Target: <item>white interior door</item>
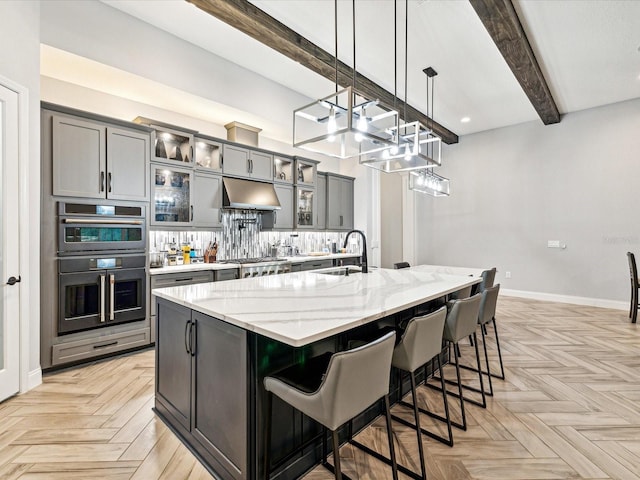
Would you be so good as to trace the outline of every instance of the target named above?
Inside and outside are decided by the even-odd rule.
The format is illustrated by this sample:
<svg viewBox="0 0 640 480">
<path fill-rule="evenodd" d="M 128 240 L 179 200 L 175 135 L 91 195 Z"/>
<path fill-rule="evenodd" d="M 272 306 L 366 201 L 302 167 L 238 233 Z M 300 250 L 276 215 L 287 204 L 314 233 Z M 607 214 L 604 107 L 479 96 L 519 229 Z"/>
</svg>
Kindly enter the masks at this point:
<svg viewBox="0 0 640 480">
<path fill-rule="evenodd" d="M 19 392 L 19 339 L 20 312 L 19 229 L 18 200 L 19 196 L 18 171 L 18 94 L 0 84 L 0 212 L 1 216 L 0 227 L 0 292 L 0 401 Z"/>
</svg>

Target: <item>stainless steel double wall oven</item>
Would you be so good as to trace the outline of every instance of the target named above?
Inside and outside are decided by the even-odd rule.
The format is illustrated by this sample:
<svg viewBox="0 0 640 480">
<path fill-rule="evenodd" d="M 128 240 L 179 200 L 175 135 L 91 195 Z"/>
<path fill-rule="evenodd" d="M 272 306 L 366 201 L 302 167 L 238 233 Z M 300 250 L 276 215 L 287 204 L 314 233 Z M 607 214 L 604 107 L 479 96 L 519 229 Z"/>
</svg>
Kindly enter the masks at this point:
<svg viewBox="0 0 640 480">
<path fill-rule="evenodd" d="M 146 205 L 109 205 L 94 203 L 58 202 L 57 248 L 58 278 L 58 335 L 109 326 L 114 324 L 142 320 L 146 318 L 146 255 Z"/>
</svg>

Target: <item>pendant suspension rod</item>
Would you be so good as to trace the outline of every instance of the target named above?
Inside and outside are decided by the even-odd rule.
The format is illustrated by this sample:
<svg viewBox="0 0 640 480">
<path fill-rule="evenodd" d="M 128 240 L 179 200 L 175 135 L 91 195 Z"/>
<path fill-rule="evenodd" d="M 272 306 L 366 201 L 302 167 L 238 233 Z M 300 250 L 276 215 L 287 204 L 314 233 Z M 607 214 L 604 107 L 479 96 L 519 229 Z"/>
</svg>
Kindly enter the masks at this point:
<svg viewBox="0 0 640 480">
<path fill-rule="evenodd" d="M 404 107 L 404 123 L 407 124 L 407 110 L 408 82 L 407 78 L 408 60 L 408 0 L 405 0 L 405 61 L 404 92 L 405 96 Z"/>
<path fill-rule="evenodd" d="M 355 100 L 356 84 L 356 13 L 355 0 L 352 0 L 352 17 L 353 39 L 353 77 L 352 81 L 354 96 Z"/>
<path fill-rule="evenodd" d="M 337 10 L 338 6 L 337 0 L 334 0 L 334 42 L 335 54 L 334 58 L 335 78 L 335 88 L 336 94 L 339 90 L 338 79 L 338 14 Z M 337 104 L 337 98 L 336 101 Z"/>
</svg>

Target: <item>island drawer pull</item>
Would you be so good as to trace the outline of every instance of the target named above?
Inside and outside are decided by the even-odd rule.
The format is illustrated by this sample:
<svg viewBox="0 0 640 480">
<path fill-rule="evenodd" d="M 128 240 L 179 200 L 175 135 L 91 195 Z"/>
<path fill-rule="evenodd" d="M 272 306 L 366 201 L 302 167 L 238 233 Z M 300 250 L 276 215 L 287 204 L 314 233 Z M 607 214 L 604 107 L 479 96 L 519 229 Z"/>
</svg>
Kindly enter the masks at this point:
<svg viewBox="0 0 640 480">
<path fill-rule="evenodd" d="M 111 346 L 117 345 L 118 344 L 118 340 L 98 345 L 93 345 L 94 350 L 95 349 L 104 348 Z"/>
</svg>

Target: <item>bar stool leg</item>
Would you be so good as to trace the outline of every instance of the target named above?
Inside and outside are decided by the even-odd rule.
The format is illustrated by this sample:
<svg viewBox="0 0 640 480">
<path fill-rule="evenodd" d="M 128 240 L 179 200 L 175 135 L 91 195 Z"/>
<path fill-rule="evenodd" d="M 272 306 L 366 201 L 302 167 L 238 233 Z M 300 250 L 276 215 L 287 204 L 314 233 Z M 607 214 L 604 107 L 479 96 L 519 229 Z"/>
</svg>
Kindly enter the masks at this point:
<svg viewBox="0 0 640 480">
<path fill-rule="evenodd" d="M 439 355 L 437 356 L 438 364 L 438 368 L 440 375 L 441 385 L 442 389 L 444 406 L 445 410 L 445 417 L 447 426 L 448 434 L 448 443 L 443 438 L 444 443 L 445 443 L 452 447 L 453 443 L 452 423 L 451 421 L 447 395 L 446 391 L 446 387 L 443 374 L 441 361 Z"/>
<path fill-rule="evenodd" d="M 385 394 L 384 398 L 386 423 L 389 446 L 391 460 L 392 472 L 393 480 L 398 480 L 398 468 L 396 460 L 395 450 L 393 438 L 393 434 L 391 421 L 391 417 L 389 403 L 389 396 Z"/>
<path fill-rule="evenodd" d="M 458 394 L 460 405 L 461 412 L 462 422 L 458 427 L 465 431 L 467 430 L 466 418 L 464 406 L 464 401 L 462 387 L 460 369 L 458 358 L 455 354 L 454 356 L 456 373 L 457 378 Z M 444 380 L 443 372 L 441 370 L 441 376 Z M 458 344 L 453 344 L 456 346 Z"/>
<path fill-rule="evenodd" d="M 422 476 L 423 480 L 427 480 L 426 467 L 424 454 L 424 450 L 422 442 L 421 428 L 420 423 L 419 413 L 417 401 L 416 386 L 415 376 L 414 372 L 410 372 L 411 387 L 412 393 L 412 397 L 414 408 L 414 413 L 418 445 Z"/>
<path fill-rule="evenodd" d="M 334 462 L 334 474 L 336 480 L 342 480 L 342 475 L 341 470 L 339 448 L 339 441 L 337 429 L 336 431 L 332 431 L 332 439 Z"/>
<path fill-rule="evenodd" d="M 504 370 L 502 357 L 501 352 L 499 339 L 497 327 L 495 317 L 492 320 L 493 325 L 494 329 L 494 333 L 496 338 L 496 342 L 499 359 L 501 371 L 501 376 L 495 375 L 494 376 L 495 378 L 499 378 L 503 380 L 505 379 L 505 375 Z"/>
<path fill-rule="evenodd" d="M 481 333 L 483 345 L 485 359 L 487 370 L 487 375 L 488 379 L 489 391 L 485 394 L 493 397 L 493 389 L 492 384 L 490 367 L 487 349 L 486 342 L 486 329 L 485 325 L 481 325 Z M 482 371 L 481 374 L 482 377 Z"/>
<path fill-rule="evenodd" d="M 267 411 L 265 421 L 263 442 L 264 448 L 264 467 L 263 465 L 264 473 L 264 478 L 268 480 L 270 477 L 270 461 L 271 439 L 272 409 L 273 395 L 271 392 L 267 392 L 266 407 Z"/>
</svg>

